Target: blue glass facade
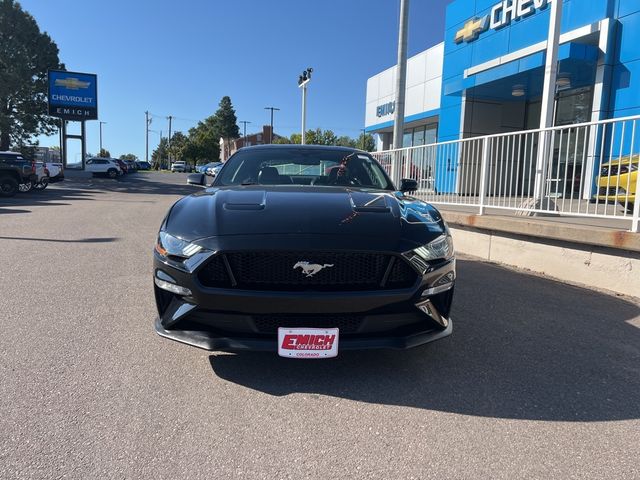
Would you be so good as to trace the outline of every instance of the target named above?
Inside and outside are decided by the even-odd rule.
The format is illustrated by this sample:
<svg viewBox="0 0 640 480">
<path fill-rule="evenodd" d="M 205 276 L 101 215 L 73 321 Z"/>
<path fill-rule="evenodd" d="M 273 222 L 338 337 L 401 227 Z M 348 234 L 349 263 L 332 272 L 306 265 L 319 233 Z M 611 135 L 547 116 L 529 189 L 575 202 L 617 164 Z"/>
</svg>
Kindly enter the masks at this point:
<svg viewBox="0 0 640 480">
<path fill-rule="evenodd" d="M 465 96 L 508 101 L 514 85 L 522 85 L 526 94 L 525 101 L 541 96 L 545 51 L 539 51 L 483 69 L 477 73 L 469 73 L 468 69 L 526 49 L 546 40 L 548 30 L 550 6 L 546 2 L 522 1 L 531 11 L 529 15 L 509 21 L 501 28 L 493 29 L 489 27 L 472 40 L 456 43 L 455 38 L 470 20 L 492 15 L 492 8 L 499 3 L 495 0 L 455 0 L 447 7 L 444 47 L 443 78 L 438 135 L 438 141 L 455 140 L 465 135 L 463 108 Z M 561 32 L 566 33 L 591 25 L 598 29 L 601 21 L 609 19 L 606 56 L 598 50 L 600 30 L 594 32 L 589 38 L 577 38 L 562 45 L 559 52 L 560 71 L 570 75 L 574 87 L 594 85 L 596 68 L 600 62 L 602 73 L 602 96 L 594 102 L 593 112 L 598 119 L 619 117 L 640 114 L 640 0 L 563 0 Z M 512 7 L 516 0 L 506 0 L 496 13 L 496 18 L 501 14 L 501 9 Z M 542 3 L 540 8 L 534 9 L 534 3 Z"/>
</svg>

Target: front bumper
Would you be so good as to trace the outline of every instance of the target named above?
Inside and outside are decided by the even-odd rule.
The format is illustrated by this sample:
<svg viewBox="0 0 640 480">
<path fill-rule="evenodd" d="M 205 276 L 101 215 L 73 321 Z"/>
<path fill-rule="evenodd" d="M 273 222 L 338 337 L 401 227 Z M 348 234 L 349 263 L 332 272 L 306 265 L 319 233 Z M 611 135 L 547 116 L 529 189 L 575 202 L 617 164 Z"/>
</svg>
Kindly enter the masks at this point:
<svg viewBox="0 0 640 480">
<path fill-rule="evenodd" d="M 244 337 L 218 336 L 214 332 L 199 330 L 169 330 L 164 327 L 159 316 L 155 321 L 155 327 L 156 333 L 165 338 L 211 351 L 264 351 L 277 352 L 277 337 Z M 451 335 L 453 326 L 451 320 L 447 320 L 447 326 L 443 328 L 417 332 L 401 336 L 384 336 L 366 337 L 340 336 L 339 350 L 383 349 L 407 349 L 435 341 Z"/>
</svg>

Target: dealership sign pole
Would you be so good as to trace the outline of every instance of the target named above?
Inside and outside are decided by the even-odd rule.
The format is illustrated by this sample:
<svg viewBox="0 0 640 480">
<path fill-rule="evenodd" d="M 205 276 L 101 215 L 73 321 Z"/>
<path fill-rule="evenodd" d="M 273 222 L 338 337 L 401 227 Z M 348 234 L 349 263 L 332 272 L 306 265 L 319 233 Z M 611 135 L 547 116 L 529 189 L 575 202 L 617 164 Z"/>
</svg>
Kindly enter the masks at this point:
<svg viewBox="0 0 640 480">
<path fill-rule="evenodd" d="M 86 134 L 85 121 L 98 119 L 97 104 L 97 76 L 93 74 L 54 70 L 48 70 L 48 115 L 60 118 L 62 125 L 62 142 L 64 147 L 62 151 L 62 162 L 65 168 L 67 164 L 67 139 L 77 139 L 81 140 L 82 162 L 82 170 L 85 166 L 86 146 Z M 67 121 L 81 121 L 81 135 L 68 135 L 66 131 Z"/>
</svg>

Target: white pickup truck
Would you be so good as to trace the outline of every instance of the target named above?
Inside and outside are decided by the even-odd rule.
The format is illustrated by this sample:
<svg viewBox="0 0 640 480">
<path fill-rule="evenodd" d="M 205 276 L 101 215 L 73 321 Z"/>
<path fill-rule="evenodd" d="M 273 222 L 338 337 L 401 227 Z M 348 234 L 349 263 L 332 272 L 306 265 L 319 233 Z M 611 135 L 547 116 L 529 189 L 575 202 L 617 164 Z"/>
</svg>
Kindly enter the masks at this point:
<svg viewBox="0 0 640 480">
<path fill-rule="evenodd" d="M 64 180 L 64 171 L 62 163 L 54 162 L 44 162 L 44 165 L 49 175 L 49 183 L 59 182 Z"/>
</svg>

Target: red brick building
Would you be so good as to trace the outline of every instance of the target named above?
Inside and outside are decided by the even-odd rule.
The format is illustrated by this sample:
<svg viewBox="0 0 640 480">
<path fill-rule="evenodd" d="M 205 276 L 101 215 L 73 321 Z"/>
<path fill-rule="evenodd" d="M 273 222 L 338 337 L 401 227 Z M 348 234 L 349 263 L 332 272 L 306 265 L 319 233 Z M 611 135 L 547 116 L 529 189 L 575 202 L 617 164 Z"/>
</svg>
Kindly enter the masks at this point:
<svg viewBox="0 0 640 480">
<path fill-rule="evenodd" d="M 245 137 L 241 137 L 237 139 L 233 139 L 228 142 L 221 138 L 220 141 L 220 160 L 225 161 L 237 150 L 246 146 L 269 144 L 282 136 L 274 133 L 271 141 L 271 125 L 264 125 L 261 132 L 249 134 Z"/>
</svg>

